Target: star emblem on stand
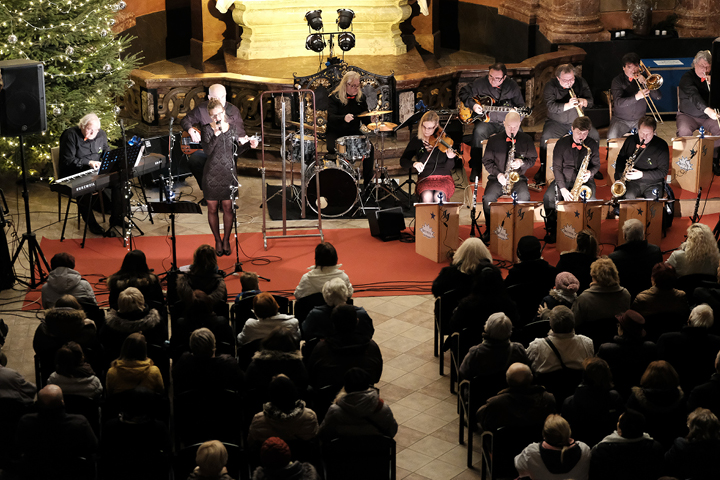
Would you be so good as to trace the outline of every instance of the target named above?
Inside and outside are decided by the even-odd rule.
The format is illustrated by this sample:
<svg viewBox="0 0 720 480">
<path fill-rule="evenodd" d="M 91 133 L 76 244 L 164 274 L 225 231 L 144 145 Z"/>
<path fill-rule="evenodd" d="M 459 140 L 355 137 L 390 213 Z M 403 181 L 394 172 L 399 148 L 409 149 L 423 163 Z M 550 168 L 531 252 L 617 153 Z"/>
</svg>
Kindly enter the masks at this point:
<svg viewBox="0 0 720 480">
<path fill-rule="evenodd" d="M 580 213 L 577 209 L 574 213 L 575 217 L 578 218 L 580 217 Z"/>
<path fill-rule="evenodd" d="M 642 208 L 638 208 L 637 211 L 638 215 L 642 215 L 643 213 L 643 212 Z"/>
<path fill-rule="evenodd" d="M 512 214 L 510 211 L 507 211 L 506 214 L 506 218 L 511 218 Z"/>
<path fill-rule="evenodd" d="M 433 219 L 434 221 L 435 217 L 435 213 L 433 212 L 431 212 L 431 219 Z"/>
</svg>

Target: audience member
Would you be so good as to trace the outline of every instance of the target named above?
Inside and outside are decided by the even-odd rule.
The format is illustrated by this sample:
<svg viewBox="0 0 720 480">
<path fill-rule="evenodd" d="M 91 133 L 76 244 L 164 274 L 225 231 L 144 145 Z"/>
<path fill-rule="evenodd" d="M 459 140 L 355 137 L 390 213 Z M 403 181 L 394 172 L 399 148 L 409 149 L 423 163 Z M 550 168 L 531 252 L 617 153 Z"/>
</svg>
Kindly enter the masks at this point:
<svg viewBox="0 0 720 480">
<path fill-rule="evenodd" d="M 619 418 L 616 431 L 602 439 L 592 450 L 589 476 L 590 480 L 657 480 L 664 470 L 664 450 L 662 446 L 644 431 L 646 422 L 642 414 L 633 410 L 627 410 Z"/>
<path fill-rule="evenodd" d="M 96 299 L 92 288 L 88 281 L 82 278 L 79 272 L 75 270 L 75 259 L 72 255 L 63 252 L 53 256 L 50 263 L 51 269 L 48 275 L 47 281 L 42 287 L 42 308 L 49 309 L 55 306 L 56 302 L 64 295 L 72 295 L 80 304 L 96 305 Z"/>
<path fill-rule="evenodd" d="M 647 421 L 647 432 L 656 440 L 662 444 L 664 448 L 668 448 L 676 437 L 683 436 L 687 431 L 685 423 L 686 403 L 677 372 L 667 361 L 659 360 L 650 363 L 640 379 L 640 386 L 633 387 L 629 398 L 626 404 L 626 408 L 635 410 L 643 414 Z"/>
<path fill-rule="evenodd" d="M 554 396 L 539 385 L 533 385 L 533 374 L 529 366 L 521 363 L 515 363 L 508 368 L 506 376 L 508 387 L 499 392 L 497 396 L 491 398 L 478 410 L 476 417 L 480 431 L 495 431 L 501 427 L 509 426 L 530 427 L 542 425 L 548 415 L 555 412 L 556 404 Z"/>
<path fill-rule="evenodd" d="M 538 309 L 538 318 L 535 320 L 545 320 L 549 319 L 551 310 L 555 307 L 561 305 L 571 308 L 577 298 L 577 292 L 579 288 L 579 281 L 572 273 L 566 272 L 559 272 L 555 278 L 555 286 L 550 290 L 548 295 L 544 297 Z"/>
<path fill-rule="evenodd" d="M 650 317 L 665 316 L 687 317 L 689 309 L 685 292 L 674 288 L 677 277 L 675 271 L 674 267 L 666 263 L 658 263 L 653 267 L 651 275 L 651 288 L 641 292 L 635 297 L 631 308 L 641 314 L 647 321 Z M 647 326 L 652 329 L 652 324 Z"/>
<path fill-rule="evenodd" d="M 263 410 L 255 415 L 249 427 L 248 446 L 252 449 L 259 449 L 266 439 L 273 437 L 279 437 L 288 442 L 295 440 L 310 440 L 316 437 L 318 433 L 318 420 L 314 411 L 306 407 L 305 403 L 299 396 L 297 389 L 292 381 L 287 376 L 280 374 L 272 379 L 268 387 L 268 401 L 263 406 Z"/>
<path fill-rule="evenodd" d="M 618 271 L 621 285 L 629 291 L 633 300 L 641 292 L 651 287 L 651 275 L 653 267 L 657 264 L 663 262 L 662 254 L 659 247 L 649 243 L 645 238 L 644 226 L 638 219 L 629 219 L 624 222 L 622 229 L 625 243 L 618 245 L 609 257 L 615 265 Z"/>
<path fill-rule="evenodd" d="M 9 399 L 14 400 L 26 406 L 32 405 L 37 392 L 37 388 L 33 383 L 26 381 L 24 377 L 18 372 L 10 368 L 6 367 L 7 359 L 0 363 L 0 399 Z"/>
<path fill-rule="evenodd" d="M 212 332 L 217 342 L 223 344 L 226 348 L 225 353 L 234 354 L 235 339 L 232 328 L 226 318 L 217 316 L 213 310 L 213 303 L 209 296 L 201 290 L 194 290 L 182 317 L 174 323 L 170 344 L 173 360 L 189 349 L 189 340 L 193 331 L 202 328 L 207 328 Z"/>
<path fill-rule="evenodd" d="M 507 371 L 508 367 L 515 363 L 529 364 L 530 362 L 524 347 L 519 343 L 510 341 L 512 330 L 512 322 L 503 312 L 491 314 L 485 323 L 482 343 L 471 348 L 463 360 L 459 370 L 460 379 L 471 379 L 476 376 L 489 375 Z"/>
<path fill-rule="evenodd" d="M 307 341 L 317 338 L 326 338 L 334 333 L 331 320 L 331 314 L 334 308 L 340 305 L 345 305 L 349 297 L 347 287 L 344 281 L 339 278 L 334 278 L 323 284 L 322 291 L 325 305 L 314 307 L 308 314 L 302 324 L 301 328 L 303 339 Z M 358 318 L 358 324 L 356 333 L 369 341 L 372 337 L 374 333 L 374 328 L 372 320 L 363 307 L 354 307 Z"/>
<path fill-rule="evenodd" d="M 191 390 L 200 390 L 204 391 L 221 389 L 239 392 L 243 391 L 244 375 L 235 358 L 228 355 L 216 355 L 216 342 L 214 334 L 208 328 L 201 328 L 196 330 L 191 334 L 189 342 L 190 352 L 184 352 L 177 361 L 173 361 L 172 373 L 173 378 L 174 395 Z"/>
<path fill-rule="evenodd" d="M 676 269 L 678 277 L 694 274 L 702 274 L 715 276 L 717 274 L 720 261 L 720 253 L 717 242 L 710 227 L 702 223 L 692 223 L 687 230 L 687 240 L 681 244 L 679 248 L 672 253 L 666 262 Z"/>
<path fill-rule="evenodd" d="M 592 279 L 590 273 L 591 265 L 598 257 L 598 243 L 593 231 L 586 229 L 578 233 L 576 237 L 576 249 L 572 251 L 561 252 L 559 261 L 556 266 L 557 272 L 568 272 L 574 275 L 578 279 L 580 286 L 578 290 L 578 294 L 582 292 L 589 287 Z"/>
<path fill-rule="evenodd" d="M 118 297 L 121 292 L 130 287 L 135 287 L 142 293 L 146 303 L 160 312 L 164 312 L 165 299 L 160 282 L 157 276 L 153 274 L 147 263 L 146 255 L 140 250 L 132 250 L 125 255 L 120 270 L 106 279 L 109 290 L 109 302 L 110 308 L 118 310 Z"/>
<path fill-rule="evenodd" d="M 556 306 L 550 313 L 549 321 L 551 329 L 547 337 L 534 339 L 528 347 L 527 352 L 533 371 L 538 374 L 547 373 L 565 368 L 580 370 L 585 359 L 593 356 L 594 351 L 592 340 L 584 335 L 575 335 L 574 328 L 575 324 L 573 313 L 567 306 Z"/>
<path fill-rule="evenodd" d="M 226 466 L 228 459 L 228 453 L 223 443 L 217 440 L 211 440 L 203 443 L 199 446 L 196 455 L 196 461 L 197 465 L 191 474 L 189 475 L 187 480 L 234 480 L 228 473 Z"/>
<path fill-rule="evenodd" d="M 209 245 L 204 244 L 197 248 L 193 255 L 193 262 L 190 266 L 188 273 L 179 275 L 176 284 L 176 291 L 177 297 L 174 301 L 174 307 L 179 317 L 183 309 L 187 307 L 187 303 L 192 297 L 193 290 L 201 290 L 209 296 L 212 302 L 214 311 L 221 316 L 227 316 L 227 288 L 224 280 L 218 269 L 216 250 Z"/>
<path fill-rule="evenodd" d="M 718 352 L 714 361 L 715 371 L 707 382 L 695 387 L 690 394 L 688 401 L 688 407 L 690 411 L 700 408 L 705 408 L 709 409 L 717 416 L 720 412 L 720 352 Z"/>
<path fill-rule="evenodd" d="M 147 343 L 145 337 L 140 333 L 135 332 L 129 335 L 124 341 L 118 358 L 113 361 L 107 374 L 106 385 L 108 396 L 138 387 L 144 387 L 161 394 L 164 392 L 164 384 L 160 371 L 147 356 Z"/>
<path fill-rule="evenodd" d="M 291 315 L 283 314 L 279 314 L 279 305 L 271 293 L 261 293 L 253 297 L 253 309 L 258 319 L 251 318 L 247 320 L 240 334 L 238 334 L 238 342 L 241 344 L 249 343 L 255 340 L 266 338 L 269 333 L 278 326 L 284 326 L 291 330 L 296 340 L 300 341 L 300 334 L 299 323 L 297 319 Z"/>
<path fill-rule="evenodd" d="M 315 249 L 315 265 L 309 268 L 309 272 L 304 274 L 295 290 L 294 295 L 296 300 L 322 291 L 323 284 L 333 278 L 341 278 L 346 284 L 350 298 L 353 293 L 353 288 L 346 273 L 339 268 L 337 252 L 332 244 L 328 242 L 324 242 L 317 245 Z"/>
<path fill-rule="evenodd" d="M 261 465 L 252 473 L 252 480 L 319 480 L 320 478 L 316 470 L 311 464 L 306 462 L 292 461 L 291 451 L 287 444 L 281 439 L 277 437 L 271 437 L 264 442 L 261 448 L 259 457 Z"/>
<path fill-rule="evenodd" d="M 103 390 L 102 384 L 90 365 L 86 363 L 82 348 L 80 345 L 74 342 L 70 342 L 57 351 L 55 359 L 56 370 L 49 376 L 48 383 L 58 385 L 62 390 L 65 395 L 76 395 L 91 398 L 97 398 L 102 394 Z"/>
<path fill-rule="evenodd" d="M 343 377 L 344 388 L 330 407 L 319 429 L 319 436 L 324 439 L 331 439 L 339 437 L 369 435 L 382 435 L 393 438 L 398 430 L 398 425 L 389 406 L 379 397 L 379 391 L 371 386 L 374 382 L 369 373 L 362 369 L 354 367 L 347 370 Z"/>
<path fill-rule="evenodd" d="M 620 285 L 618 271 L 611 259 L 602 257 L 592 263 L 590 272 L 592 280 L 589 288 L 579 295 L 572 308 L 575 318 L 575 323 L 578 327 L 582 323 L 610 318 L 629 309 L 631 300 L 629 291 Z"/>
<path fill-rule="evenodd" d="M 236 297 L 235 302 L 236 303 L 243 299 L 252 297 L 256 295 L 261 292 L 259 285 L 259 276 L 254 272 L 249 272 L 245 271 L 240 275 L 241 291 Z"/>
<path fill-rule="evenodd" d="M 474 237 L 468 237 L 459 247 L 455 253 L 452 260 L 451 265 L 442 268 L 439 274 L 433 282 L 432 287 L 432 294 L 437 297 L 451 290 L 459 290 L 465 292 L 465 295 L 469 294 L 471 289 L 473 279 L 473 275 L 482 261 L 492 263 L 493 259 L 491 254 L 480 238 Z"/>
<path fill-rule="evenodd" d="M 689 414 L 687 421 L 689 432 L 685 438 L 677 438 L 671 448 L 665 455 L 665 459 L 668 470 L 671 474 L 679 478 L 695 480 L 720 478 L 720 465 L 717 455 L 720 450 L 720 421 L 710 410 L 699 408 Z"/>
<path fill-rule="evenodd" d="M 504 281 L 506 287 L 510 287 L 516 285 L 531 285 L 538 286 L 546 290 L 552 288 L 558 270 L 541 257 L 542 250 L 540 242 L 535 236 L 529 235 L 523 237 L 518 241 L 517 250 L 517 255 L 520 261 L 513 266 L 508 272 L 507 276 Z"/>
<path fill-rule="evenodd" d="M 590 447 L 581 441 L 575 441 L 571 436 L 572 432 L 569 424 L 560 415 L 552 414 L 547 417 L 543 429 L 543 442 L 531 444 L 515 457 L 515 466 L 520 476 L 528 476 L 535 480 L 558 480 L 562 479 L 587 480 L 590 462 Z"/>
<path fill-rule="evenodd" d="M 167 338 L 167 326 L 157 310 L 148 306 L 142 294 L 137 288 L 129 287 L 121 292 L 118 298 L 118 310 L 110 309 L 106 315 L 106 324 L 100 333 L 100 338 L 106 353 L 107 358 L 116 358 L 125 339 L 130 333 L 141 332 L 150 344 L 161 345 Z"/>
<path fill-rule="evenodd" d="M 696 304 L 703 303 L 707 303 L 713 310 L 713 312 L 719 312 L 720 316 L 720 266 L 717 272 L 717 280 L 715 283 L 709 282 L 705 282 L 696 287 L 692 294 L 692 298 L 688 298 L 688 302 Z M 720 325 L 715 325 L 711 332 L 716 335 L 720 333 Z"/>
<path fill-rule="evenodd" d="M 633 310 L 629 310 L 616 316 L 618 323 L 617 329 L 618 333 L 611 342 L 600 345 L 597 356 L 605 360 L 610 367 L 617 390 L 625 399 L 629 394 L 630 390 L 637 382 L 650 363 L 658 358 L 658 351 L 655 343 L 643 340 L 646 334 L 643 328 L 645 321 L 641 315 Z"/>
</svg>

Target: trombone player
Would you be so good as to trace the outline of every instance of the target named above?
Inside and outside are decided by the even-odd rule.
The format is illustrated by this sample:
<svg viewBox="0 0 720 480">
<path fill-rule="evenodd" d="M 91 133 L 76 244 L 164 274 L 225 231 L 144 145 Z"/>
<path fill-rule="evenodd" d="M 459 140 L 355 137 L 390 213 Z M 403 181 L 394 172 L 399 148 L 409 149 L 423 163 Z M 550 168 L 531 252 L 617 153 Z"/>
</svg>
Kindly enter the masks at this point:
<svg viewBox="0 0 720 480">
<path fill-rule="evenodd" d="M 608 140 L 620 137 L 638 127 L 638 122 L 645 116 L 648 105 L 653 110 L 654 101 L 651 105 L 650 100 L 656 101 L 663 98 L 658 88 L 653 90 L 648 89 L 647 80 L 642 74 L 640 57 L 635 53 L 627 53 L 622 58 L 622 72 L 612 80 L 611 91 L 613 106 L 613 112 L 607 135 Z M 658 113 L 654 111 L 653 118 Z"/>
</svg>

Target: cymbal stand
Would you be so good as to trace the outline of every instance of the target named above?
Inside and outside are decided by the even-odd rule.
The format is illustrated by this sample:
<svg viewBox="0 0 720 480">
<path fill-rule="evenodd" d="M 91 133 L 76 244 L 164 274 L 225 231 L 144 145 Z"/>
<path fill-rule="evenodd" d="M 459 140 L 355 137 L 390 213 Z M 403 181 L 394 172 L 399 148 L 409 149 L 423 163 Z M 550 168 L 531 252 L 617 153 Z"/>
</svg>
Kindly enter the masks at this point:
<svg viewBox="0 0 720 480">
<path fill-rule="evenodd" d="M 399 199 L 392 190 L 386 184 L 388 178 L 387 171 L 384 165 L 385 139 L 385 134 L 388 133 L 376 129 L 375 132 L 378 136 L 379 140 L 379 154 L 375 159 L 375 172 L 372 181 L 372 189 L 368 195 L 368 199 L 374 196 L 375 203 L 379 205 L 379 202 L 391 196 L 399 201 Z M 384 196 L 380 196 L 384 193 Z"/>
</svg>

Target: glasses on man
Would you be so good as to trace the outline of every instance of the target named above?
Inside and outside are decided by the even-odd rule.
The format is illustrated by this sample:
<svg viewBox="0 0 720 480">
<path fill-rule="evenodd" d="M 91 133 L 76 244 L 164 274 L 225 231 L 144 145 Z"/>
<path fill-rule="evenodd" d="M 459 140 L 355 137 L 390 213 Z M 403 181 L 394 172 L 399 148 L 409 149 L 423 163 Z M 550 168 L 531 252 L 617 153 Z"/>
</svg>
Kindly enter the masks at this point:
<svg viewBox="0 0 720 480">
<path fill-rule="evenodd" d="M 497 77 L 495 76 L 489 75 L 488 77 L 491 81 L 498 82 L 502 81 L 504 78 L 504 76 Z"/>
</svg>

